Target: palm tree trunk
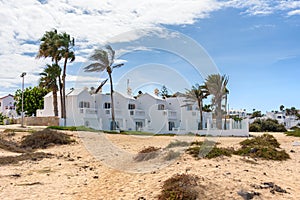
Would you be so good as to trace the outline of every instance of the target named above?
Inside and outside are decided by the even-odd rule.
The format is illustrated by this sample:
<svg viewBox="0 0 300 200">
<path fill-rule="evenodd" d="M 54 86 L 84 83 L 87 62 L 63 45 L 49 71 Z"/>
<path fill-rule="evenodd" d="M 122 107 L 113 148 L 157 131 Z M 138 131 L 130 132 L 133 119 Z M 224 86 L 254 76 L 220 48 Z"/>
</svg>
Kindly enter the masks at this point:
<svg viewBox="0 0 300 200">
<path fill-rule="evenodd" d="M 58 77 L 59 81 L 59 88 L 60 98 L 60 102 L 61 106 L 60 104 L 61 110 L 61 118 L 64 119 L 64 115 L 63 110 L 64 110 L 63 97 L 62 91 L 63 89 L 62 82 L 60 74 Z M 55 64 L 58 65 L 58 61 L 59 60 L 55 59 Z"/>
<path fill-rule="evenodd" d="M 221 101 L 223 100 L 220 100 L 222 99 L 218 100 L 217 110 L 216 123 L 218 129 L 221 130 L 222 130 L 222 112 L 221 103 L 222 105 Z"/>
<path fill-rule="evenodd" d="M 114 92 L 113 89 L 113 85 L 111 73 L 107 73 L 109 74 L 110 84 L 110 88 L 111 104 L 111 114 L 112 120 L 111 124 L 112 122 L 111 128 L 112 130 L 116 130 L 116 125 L 115 118 L 114 107 L 113 92 Z"/>
<path fill-rule="evenodd" d="M 64 121 L 64 126 L 66 126 L 66 102 L 65 87 L 65 83 L 66 73 L 66 69 L 67 61 L 68 57 L 66 57 L 64 63 L 63 71 L 62 80 L 62 84 L 63 88 L 62 86 L 63 103 L 63 111 L 62 109 Z"/>
<path fill-rule="evenodd" d="M 52 92 L 53 94 L 53 102 L 54 112 L 54 116 L 58 116 L 58 107 L 57 103 L 58 105 L 57 100 L 57 88 L 54 88 Z"/>
<path fill-rule="evenodd" d="M 200 115 L 200 124 L 199 129 L 202 130 L 203 130 L 203 119 L 202 104 L 202 100 L 198 99 L 198 104 Z"/>
<path fill-rule="evenodd" d="M 227 114 L 227 93 L 225 96 L 225 113 L 224 126 L 224 130 L 228 129 L 227 128 L 226 126 L 227 120 L 226 121 Z"/>
</svg>

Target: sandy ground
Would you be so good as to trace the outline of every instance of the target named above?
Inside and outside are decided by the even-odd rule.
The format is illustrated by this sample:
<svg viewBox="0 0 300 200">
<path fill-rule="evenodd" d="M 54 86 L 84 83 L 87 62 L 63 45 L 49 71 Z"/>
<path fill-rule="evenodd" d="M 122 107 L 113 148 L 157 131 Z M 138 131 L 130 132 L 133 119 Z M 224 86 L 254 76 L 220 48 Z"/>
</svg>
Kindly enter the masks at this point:
<svg viewBox="0 0 300 200">
<path fill-rule="evenodd" d="M 145 147 L 152 146 L 165 148 L 174 138 L 165 136 L 149 137 L 143 137 L 119 135 L 105 135 L 85 132 L 67 132 L 73 135 L 77 142 L 71 145 L 55 146 L 41 151 L 48 152 L 54 154 L 54 158 L 37 161 L 24 161 L 17 164 L 0 166 L 0 199 L 15 200 L 20 199 L 96 199 L 111 200 L 116 199 L 133 200 L 142 197 L 146 199 L 155 199 L 160 192 L 163 181 L 178 173 L 196 174 L 199 178 L 199 184 L 205 191 L 205 199 L 243 199 L 236 193 L 241 190 L 260 192 L 260 196 L 253 199 L 300 199 L 300 146 L 292 146 L 293 141 L 300 141 L 300 138 L 288 137 L 280 133 L 273 134 L 292 158 L 287 161 L 273 161 L 257 160 L 255 164 L 243 161 L 244 158 L 238 156 L 224 157 L 209 160 L 205 159 L 196 160 L 189 155 L 183 154 L 179 158 L 165 166 L 159 163 L 153 163 L 146 162 L 141 165 L 132 162 L 127 166 L 126 164 L 134 154 Z M 289 192 L 272 194 L 269 189 L 256 189 L 251 185 L 261 185 L 262 182 L 273 182 Z M 220 146 L 231 147 L 237 147 L 239 142 L 246 138 L 215 138 Z M 107 146 L 103 140 L 107 140 L 110 144 L 118 149 L 117 153 L 110 152 L 111 146 Z M 17 155 L 0 149 L 0 156 Z M 106 158 L 113 153 L 111 161 Z M 201 141 L 206 138 L 196 138 Z M 16 133 L 16 137 L 23 133 Z M 100 153 L 105 149 L 109 151 Z M 294 149 L 294 153 L 289 152 Z M 136 164 L 136 168 L 131 167 Z"/>
</svg>

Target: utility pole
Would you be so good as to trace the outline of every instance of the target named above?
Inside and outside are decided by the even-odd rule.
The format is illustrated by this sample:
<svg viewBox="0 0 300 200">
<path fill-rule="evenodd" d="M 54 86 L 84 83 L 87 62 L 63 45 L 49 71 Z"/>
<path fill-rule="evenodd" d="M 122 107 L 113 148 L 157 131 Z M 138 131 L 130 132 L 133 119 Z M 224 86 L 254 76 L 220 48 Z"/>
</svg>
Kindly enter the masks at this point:
<svg viewBox="0 0 300 200">
<path fill-rule="evenodd" d="M 22 106 L 21 111 L 22 109 L 21 114 L 21 118 L 22 116 L 21 121 L 21 127 L 24 128 L 24 78 L 26 74 L 26 72 L 23 72 L 20 76 L 22 79 Z"/>
</svg>

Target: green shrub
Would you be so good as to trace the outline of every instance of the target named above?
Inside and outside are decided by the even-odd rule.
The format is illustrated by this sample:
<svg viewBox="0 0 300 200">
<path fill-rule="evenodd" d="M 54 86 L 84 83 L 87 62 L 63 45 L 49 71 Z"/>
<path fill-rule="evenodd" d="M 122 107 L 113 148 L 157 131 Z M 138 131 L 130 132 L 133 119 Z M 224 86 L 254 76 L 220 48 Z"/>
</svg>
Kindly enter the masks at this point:
<svg viewBox="0 0 300 200">
<path fill-rule="evenodd" d="M 187 149 L 187 153 L 191 155 L 196 158 L 199 158 L 200 151 L 203 151 L 204 153 L 208 152 L 207 153 L 204 157 L 210 159 L 215 158 L 221 156 L 226 156 L 230 157 L 233 152 L 233 150 L 228 148 L 223 148 L 207 146 L 207 147 L 195 146 L 193 146 Z"/>
<path fill-rule="evenodd" d="M 30 135 L 25 136 L 21 142 L 21 147 L 24 148 L 30 148 L 34 149 L 41 148 L 45 148 L 51 144 L 59 144 L 57 145 L 69 144 L 73 142 L 74 142 L 74 140 L 70 138 L 70 136 L 66 134 L 49 129 L 43 129 L 45 130 L 35 132 Z"/>
<path fill-rule="evenodd" d="M 261 125 L 260 125 L 256 123 L 253 123 L 249 125 L 249 131 L 252 132 L 261 132 Z"/>
<path fill-rule="evenodd" d="M 177 174 L 175 175 L 174 175 L 170 178 L 166 180 L 163 184 L 161 193 L 158 197 L 159 200 L 196 200 L 198 197 L 198 192 L 196 188 L 198 186 L 197 182 L 199 178 L 195 175 L 185 174 Z"/>
<path fill-rule="evenodd" d="M 270 146 L 274 148 L 279 148 L 280 146 L 280 145 L 274 136 L 273 136 L 269 134 L 263 134 L 262 136 L 258 136 L 251 139 L 247 139 L 239 143 L 242 145 L 242 148 L 248 147 L 261 146 Z"/>
<path fill-rule="evenodd" d="M 284 133 L 288 136 L 300 137 L 300 129 L 298 128 L 296 129 L 292 130 L 294 131 L 288 131 Z"/>
<path fill-rule="evenodd" d="M 72 131 L 76 131 L 78 129 L 74 126 L 48 126 L 47 128 L 49 129 L 62 130 Z"/>
<path fill-rule="evenodd" d="M 242 145 L 241 148 L 234 152 L 234 154 L 244 156 L 248 156 L 254 158 L 260 158 L 268 160 L 286 160 L 290 158 L 290 156 L 284 151 L 286 150 L 276 150 L 281 147 L 280 146 L 280 145 L 274 136 L 268 134 L 264 134 L 264 135 L 252 138 L 253 139 L 247 139 L 239 143 Z"/>
<path fill-rule="evenodd" d="M 250 123 L 249 130 L 251 132 L 283 132 L 287 131 L 283 124 L 279 124 L 277 120 L 269 119 L 256 119 L 251 125 Z"/>
</svg>

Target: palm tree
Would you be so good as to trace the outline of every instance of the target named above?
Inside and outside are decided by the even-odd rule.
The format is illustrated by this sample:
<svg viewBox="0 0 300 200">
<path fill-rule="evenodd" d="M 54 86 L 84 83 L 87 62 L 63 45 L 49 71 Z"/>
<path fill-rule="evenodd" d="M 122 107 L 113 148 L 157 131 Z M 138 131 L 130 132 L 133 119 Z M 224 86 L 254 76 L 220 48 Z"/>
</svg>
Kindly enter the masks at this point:
<svg viewBox="0 0 300 200">
<path fill-rule="evenodd" d="M 57 116 L 58 116 L 58 111 L 57 94 L 58 88 L 57 83 L 57 79 L 60 75 L 61 71 L 61 68 L 56 64 L 51 64 L 53 65 L 47 65 L 47 66 L 42 73 L 39 74 L 43 77 L 41 77 L 39 82 L 39 86 L 52 91 L 53 95 L 53 99 L 54 115 Z"/>
<path fill-rule="evenodd" d="M 225 113 L 224 126 L 224 130 L 226 130 L 227 116 L 227 107 L 228 97 L 229 91 L 226 87 L 225 89 L 226 90 L 225 93 L 225 97 L 224 95 L 225 101 L 225 106 L 224 104 L 225 108 Z"/>
<path fill-rule="evenodd" d="M 197 102 L 197 105 L 199 109 L 200 115 L 200 124 L 199 129 L 202 130 L 203 128 L 203 99 L 208 98 L 206 97 L 210 94 L 209 93 L 205 85 L 201 85 L 197 84 L 194 86 L 192 86 L 192 89 L 186 91 L 186 94 L 182 95 L 186 98 L 185 102 L 187 102 L 187 104 L 183 106 L 188 106 L 193 104 L 193 103 Z"/>
<path fill-rule="evenodd" d="M 70 35 L 65 32 L 60 34 L 59 33 L 58 39 L 56 44 L 58 48 L 58 51 L 59 57 L 64 58 L 63 72 L 62 75 L 60 88 L 62 91 L 62 98 L 63 102 L 62 111 L 62 118 L 64 118 L 64 125 L 66 125 L 66 100 L 65 87 L 66 69 L 68 61 L 73 62 L 75 59 L 75 54 L 73 50 L 73 49 L 75 45 L 75 39 L 70 37 Z"/>
<path fill-rule="evenodd" d="M 115 52 L 110 45 L 106 45 L 104 49 L 96 49 L 92 55 L 90 56 L 90 60 L 94 62 L 84 68 L 86 72 L 95 72 L 106 71 L 108 74 L 110 83 L 110 87 L 111 107 L 111 119 L 112 117 L 111 128 L 112 130 L 116 130 L 116 124 L 115 119 L 114 108 L 113 91 L 114 93 L 113 86 L 112 73 L 114 68 L 117 68 L 122 66 L 123 64 L 112 65 L 114 64 L 115 54 Z"/>
<path fill-rule="evenodd" d="M 209 92 L 209 93 L 213 95 L 212 102 L 216 109 L 216 119 L 217 127 L 218 129 L 222 129 L 222 101 L 225 97 L 227 95 L 227 91 L 226 87 L 228 83 L 228 77 L 227 77 L 224 75 L 222 76 L 218 74 L 212 74 L 207 77 L 205 84 Z"/>
<path fill-rule="evenodd" d="M 37 58 L 46 58 L 50 57 L 53 63 L 57 65 L 61 59 L 61 55 L 59 52 L 59 47 L 58 42 L 59 38 L 59 34 L 58 34 L 56 29 L 54 29 L 50 31 L 46 31 L 45 33 L 41 39 L 41 44 L 40 44 L 38 53 L 36 57 Z M 58 78 L 59 80 L 59 90 L 60 94 L 61 110 L 61 117 L 64 118 L 63 116 L 64 114 L 63 110 L 64 106 L 62 91 L 62 83 L 60 75 Z"/>
</svg>

